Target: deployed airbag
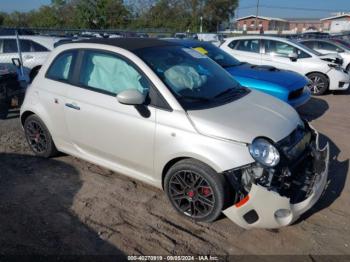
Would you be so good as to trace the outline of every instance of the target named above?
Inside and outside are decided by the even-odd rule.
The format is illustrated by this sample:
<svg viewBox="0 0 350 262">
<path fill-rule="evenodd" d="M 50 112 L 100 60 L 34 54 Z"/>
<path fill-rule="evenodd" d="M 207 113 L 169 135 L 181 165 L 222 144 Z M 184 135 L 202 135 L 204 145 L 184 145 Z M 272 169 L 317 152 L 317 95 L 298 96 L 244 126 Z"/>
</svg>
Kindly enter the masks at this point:
<svg viewBox="0 0 350 262">
<path fill-rule="evenodd" d="M 193 89 L 198 88 L 204 84 L 207 80 L 207 76 L 198 74 L 198 73 L 192 66 L 184 65 L 176 65 L 166 70 L 164 74 L 166 79 L 167 84 L 169 84 L 175 92 L 179 92 L 183 90 L 188 89 L 192 90 Z"/>
<path fill-rule="evenodd" d="M 87 67 L 89 72 L 86 73 L 87 78 L 82 80 L 89 86 L 100 89 L 116 94 L 128 89 L 136 89 L 143 93 L 144 93 L 144 89 L 140 81 L 142 77 L 134 68 L 124 61 L 113 56 L 101 54 L 91 54 L 87 62 L 88 63 Z"/>
</svg>

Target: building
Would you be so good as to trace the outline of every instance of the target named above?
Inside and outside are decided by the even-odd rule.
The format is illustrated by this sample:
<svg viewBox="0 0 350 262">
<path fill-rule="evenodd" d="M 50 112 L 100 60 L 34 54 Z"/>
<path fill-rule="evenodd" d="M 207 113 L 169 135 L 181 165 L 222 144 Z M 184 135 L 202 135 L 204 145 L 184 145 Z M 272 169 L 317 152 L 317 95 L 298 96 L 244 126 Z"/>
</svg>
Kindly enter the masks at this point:
<svg viewBox="0 0 350 262">
<path fill-rule="evenodd" d="M 350 21 L 350 13 L 340 13 L 336 15 L 331 17 L 324 18 L 320 20 L 322 24 L 323 29 L 326 30 L 330 30 L 332 22 L 337 21 Z"/>
<path fill-rule="evenodd" d="M 301 33 L 307 31 L 322 31 L 323 29 L 322 24 L 320 20 L 301 19 L 290 19 L 289 22 L 289 30 L 293 31 L 296 33 Z"/>
<path fill-rule="evenodd" d="M 255 25 L 257 19 L 258 27 L 259 31 L 262 27 L 264 31 L 277 30 L 277 31 L 282 30 L 289 30 L 289 22 L 286 20 L 278 18 L 267 17 L 259 16 L 256 19 L 256 16 L 252 15 L 244 17 L 243 17 L 236 19 L 236 28 L 237 30 L 246 31 L 252 31 L 256 30 L 256 26 Z"/>
</svg>

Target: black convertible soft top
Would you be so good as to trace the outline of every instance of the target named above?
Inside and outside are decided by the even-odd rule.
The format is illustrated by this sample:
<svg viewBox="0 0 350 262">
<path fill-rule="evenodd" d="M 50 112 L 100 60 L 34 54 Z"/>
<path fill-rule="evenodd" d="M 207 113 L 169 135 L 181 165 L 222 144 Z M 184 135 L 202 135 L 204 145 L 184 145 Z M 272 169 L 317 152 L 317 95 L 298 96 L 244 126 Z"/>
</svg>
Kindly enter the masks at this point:
<svg viewBox="0 0 350 262">
<path fill-rule="evenodd" d="M 134 51 L 140 49 L 152 47 L 171 46 L 177 46 L 178 44 L 162 40 L 149 38 L 111 38 L 113 39 L 105 38 L 94 38 L 90 39 L 82 40 L 71 42 L 74 43 L 85 43 L 100 44 L 114 46 L 122 48 L 130 51 Z"/>
</svg>

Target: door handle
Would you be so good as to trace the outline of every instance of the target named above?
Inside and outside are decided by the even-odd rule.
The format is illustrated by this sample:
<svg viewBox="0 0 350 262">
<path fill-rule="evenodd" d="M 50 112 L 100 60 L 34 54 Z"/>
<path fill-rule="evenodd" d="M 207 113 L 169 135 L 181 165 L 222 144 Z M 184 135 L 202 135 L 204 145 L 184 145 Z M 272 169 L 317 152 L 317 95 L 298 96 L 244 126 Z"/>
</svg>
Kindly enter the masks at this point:
<svg viewBox="0 0 350 262">
<path fill-rule="evenodd" d="M 80 110 L 80 107 L 75 104 L 66 103 L 65 106 L 72 109 L 76 110 Z"/>
<path fill-rule="evenodd" d="M 23 58 L 30 60 L 28 59 L 33 59 L 34 57 L 30 55 L 27 55 Z"/>
</svg>

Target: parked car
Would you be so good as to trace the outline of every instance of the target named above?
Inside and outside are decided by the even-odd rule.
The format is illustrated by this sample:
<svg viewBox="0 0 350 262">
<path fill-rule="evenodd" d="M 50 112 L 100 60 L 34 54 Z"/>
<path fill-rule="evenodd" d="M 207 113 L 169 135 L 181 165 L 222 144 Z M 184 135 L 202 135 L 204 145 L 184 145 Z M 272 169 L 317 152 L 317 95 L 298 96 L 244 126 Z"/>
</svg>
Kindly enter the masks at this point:
<svg viewBox="0 0 350 262">
<path fill-rule="evenodd" d="M 259 65 L 268 65 L 283 69 L 294 71 L 308 77 L 312 82 L 309 87 L 313 95 L 322 95 L 328 90 L 345 90 L 349 88 L 350 81 L 350 77 L 342 67 L 335 63 L 337 59 L 332 55 L 323 55 L 295 41 L 283 38 L 264 36 L 246 36 L 242 37 L 229 38 L 220 46 L 223 50 L 234 56 L 241 61 Z"/>
<path fill-rule="evenodd" d="M 187 34 L 185 33 L 175 33 L 174 36 L 176 38 L 183 39 L 187 38 Z"/>
<path fill-rule="evenodd" d="M 327 180 L 329 151 L 328 146 L 321 150 L 318 144 L 318 132 L 302 120 L 294 109 L 285 103 L 266 94 L 242 87 L 221 67 L 208 57 L 194 50 L 172 43 L 155 39 L 93 39 L 60 46 L 55 50 L 27 90 L 20 117 L 28 144 L 35 154 L 42 157 L 52 157 L 59 150 L 164 189 L 171 203 L 179 213 L 196 221 L 212 222 L 223 212 L 229 218 L 244 228 L 277 228 L 291 224 L 303 213 L 314 205 L 324 190 Z"/>
<path fill-rule="evenodd" d="M 241 62 L 219 48 L 210 43 L 192 40 L 184 40 L 170 39 L 167 40 L 195 50 L 208 56 L 220 65 L 227 71 L 243 86 L 264 92 L 278 98 L 288 103 L 294 107 L 298 107 L 306 103 L 310 98 L 310 92 L 307 86 L 309 81 L 306 77 L 294 72 L 285 70 L 281 70 L 271 66 L 259 66 Z"/>
<path fill-rule="evenodd" d="M 20 106 L 24 98 L 25 88 L 21 85 L 20 80 L 18 76 L 17 69 L 13 64 L 5 64 L 1 63 L 0 66 L 0 119 L 6 119 L 7 116 L 10 109 L 15 106 Z"/>
<path fill-rule="evenodd" d="M 342 66 L 349 74 L 350 72 L 350 45 L 347 46 L 347 45 L 343 43 L 338 40 L 314 39 L 309 39 L 311 40 L 301 40 L 300 43 L 322 54 L 335 53 L 339 54 L 343 60 Z"/>
<path fill-rule="evenodd" d="M 54 45 L 60 38 L 53 37 L 37 36 L 28 36 L 20 35 L 20 44 L 22 53 L 23 61 L 23 65 L 28 72 L 31 80 L 35 77 L 40 68 L 45 61 L 49 53 L 54 49 Z M 17 47 L 16 36 L 0 36 L 0 63 L 12 63 L 12 58 L 19 58 L 18 48 Z"/>
<path fill-rule="evenodd" d="M 149 38 L 149 35 L 146 33 L 137 33 L 137 37 L 142 38 Z"/>
<path fill-rule="evenodd" d="M 223 39 L 222 35 L 214 33 L 198 33 L 197 36 L 198 36 L 198 40 L 201 41 L 209 42 L 216 46 L 220 46 L 223 41 Z"/>
</svg>

